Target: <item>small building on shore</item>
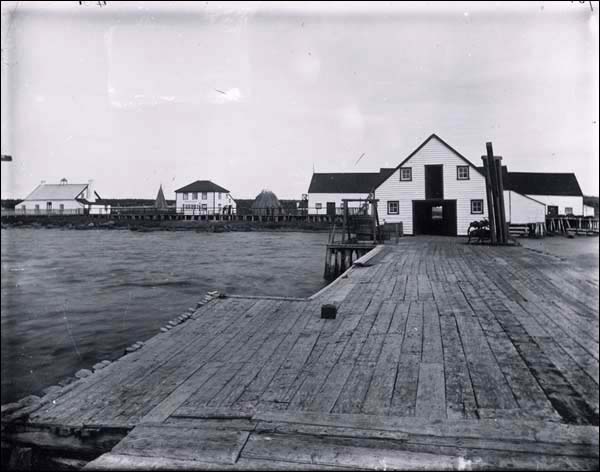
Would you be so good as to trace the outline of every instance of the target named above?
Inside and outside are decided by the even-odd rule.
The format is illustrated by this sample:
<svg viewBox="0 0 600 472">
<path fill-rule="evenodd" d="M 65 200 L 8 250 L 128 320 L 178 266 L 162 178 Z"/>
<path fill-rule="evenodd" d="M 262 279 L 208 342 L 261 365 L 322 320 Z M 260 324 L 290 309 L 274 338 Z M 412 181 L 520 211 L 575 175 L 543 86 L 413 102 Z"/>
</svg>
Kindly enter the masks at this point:
<svg viewBox="0 0 600 472">
<path fill-rule="evenodd" d="M 72 184 L 68 183 L 67 179 L 63 178 L 58 184 L 47 184 L 44 180 L 21 202 L 15 208 L 16 213 L 25 214 L 67 215 L 82 214 L 110 214 L 110 205 L 100 202 L 100 197 L 94 189 L 94 184 L 93 180 L 89 180 L 87 184 Z"/>
<path fill-rule="evenodd" d="M 228 190 L 216 184 L 209 180 L 198 180 L 194 182 L 176 190 L 176 212 L 187 215 L 229 215 L 236 214 L 236 203 Z"/>
<path fill-rule="evenodd" d="M 394 169 L 381 168 L 379 172 L 375 173 L 313 173 L 309 187 L 307 197 L 307 211 L 309 215 L 324 214 L 331 216 L 340 215 L 342 211 L 342 199 L 366 199 L 374 191 L 376 187 L 392 173 Z M 359 208 L 361 205 L 361 201 L 349 202 L 349 208 Z"/>
<path fill-rule="evenodd" d="M 272 191 L 266 190 L 262 190 L 258 196 L 256 197 L 251 206 L 251 211 L 253 215 L 262 216 L 278 216 L 284 214 L 284 210 L 278 198 Z"/>
</svg>

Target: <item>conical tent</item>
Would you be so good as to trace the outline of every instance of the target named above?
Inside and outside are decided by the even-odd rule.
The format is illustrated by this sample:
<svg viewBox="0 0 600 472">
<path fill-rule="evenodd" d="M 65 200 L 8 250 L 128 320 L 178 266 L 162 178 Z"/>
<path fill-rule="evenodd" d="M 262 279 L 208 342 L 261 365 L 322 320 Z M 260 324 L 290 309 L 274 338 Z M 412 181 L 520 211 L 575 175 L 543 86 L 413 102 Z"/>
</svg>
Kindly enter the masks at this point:
<svg viewBox="0 0 600 472">
<path fill-rule="evenodd" d="M 272 191 L 267 190 L 263 190 L 255 199 L 251 206 L 253 214 L 260 215 L 279 215 L 283 213 L 282 206 L 277 197 Z"/>
<path fill-rule="evenodd" d="M 167 209 L 168 205 L 166 200 L 162 189 L 162 184 L 159 188 L 157 196 L 155 201 L 154 206 L 157 209 Z"/>
</svg>

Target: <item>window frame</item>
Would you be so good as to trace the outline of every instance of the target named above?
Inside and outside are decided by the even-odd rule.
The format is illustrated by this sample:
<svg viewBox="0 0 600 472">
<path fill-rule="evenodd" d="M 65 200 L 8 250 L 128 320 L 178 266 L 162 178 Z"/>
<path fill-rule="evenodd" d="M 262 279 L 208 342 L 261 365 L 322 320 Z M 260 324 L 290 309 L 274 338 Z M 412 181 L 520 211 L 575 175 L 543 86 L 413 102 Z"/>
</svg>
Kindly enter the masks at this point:
<svg viewBox="0 0 600 472">
<path fill-rule="evenodd" d="M 573 207 L 565 207 L 564 210 L 564 214 L 567 215 L 574 215 Z M 569 210 L 571 211 L 566 211 Z"/>
<path fill-rule="evenodd" d="M 320 202 L 315 202 L 315 209 L 318 210 L 322 210 L 322 203 Z"/>
<path fill-rule="evenodd" d="M 206 200 L 208 199 L 207 192 L 201 192 L 201 200 Z"/>
<path fill-rule="evenodd" d="M 485 214 L 484 213 L 484 203 L 483 199 L 471 199 L 470 202 L 470 210 L 471 210 L 470 214 L 479 215 Z M 473 210 L 473 204 L 476 202 L 480 202 L 481 206 L 481 211 L 478 212 Z"/>
<path fill-rule="evenodd" d="M 187 192 L 183 192 L 182 195 L 183 195 L 182 199 L 184 200 L 188 200 L 188 194 Z"/>
<path fill-rule="evenodd" d="M 460 165 L 456 166 L 456 176 L 457 180 L 462 180 L 462 181 L 466 180 L 470 180 L 470 167 L 467 165 Z M 460 172 L 461 169 L 466 169 L 466 177 L 461 177 Z"/>
<path fill-rule="evenodd" d="M 400 180 L 401 182 L 405 182 L 412 181 L 412 167 L 401 167 L 400 170 Z M 409 178 L 403 178 L 403 171 L 406 170 L 409 172 Z"/>
<path fill-rule="evenodd" d="M 399 200 L 390 200 L 392 201 L 387 201 L 387 214 L 390 215 L 399 215 Z M 390 211 L 390 204 L 395 204 L 396 206 L 396 211 L 394 212 Z"/>
<path fill-rule="evenodd" d="M 198 192 L 193 192 L 192 195 L 192 200 L 198 200 Z"/>
</svg>

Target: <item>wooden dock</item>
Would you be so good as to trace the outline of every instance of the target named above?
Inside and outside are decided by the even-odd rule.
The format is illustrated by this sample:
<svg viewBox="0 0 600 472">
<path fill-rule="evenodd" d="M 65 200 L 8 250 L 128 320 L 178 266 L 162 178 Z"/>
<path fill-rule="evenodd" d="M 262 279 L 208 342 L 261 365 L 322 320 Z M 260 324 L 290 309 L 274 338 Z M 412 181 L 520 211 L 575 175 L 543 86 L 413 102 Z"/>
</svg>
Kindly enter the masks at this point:
<svg viewBox="0 0 600 472">
<path fill-rule="evenodd" d="M 355 267 L 310 299 L 281 299 L 274 297 L 216 297 L 124 357 L 65 387 L 53 389 L 39 402 L 14 412 L 3 406 L 2 448 L 12 447 L 12 463 L 40 449 L 59 463 L 85 465 L 89 470 L 167 468 L 190 469 L 540 469 L 598 469 L 599 361 L 598 274 L 585 272 L 559 258 L 516 247 L 468 246 L 460 238 L 402 238 L 397 245 L 384 246 L 367 264 Z M 337 305 L 337 319 L 321 319 L 320 308 L 325 302 Z"/>
</svg>

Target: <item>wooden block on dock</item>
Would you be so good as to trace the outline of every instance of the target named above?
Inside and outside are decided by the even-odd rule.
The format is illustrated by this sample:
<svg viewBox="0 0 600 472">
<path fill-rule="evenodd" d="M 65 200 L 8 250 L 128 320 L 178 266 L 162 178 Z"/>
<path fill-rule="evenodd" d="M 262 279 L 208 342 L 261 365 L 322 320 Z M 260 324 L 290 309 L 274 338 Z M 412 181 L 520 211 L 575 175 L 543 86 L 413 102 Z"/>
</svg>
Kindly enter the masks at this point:
<svg viewBox="0 0 600 472">
<path fill-rule="evenodd" d="M 326 319 L 335 319 L 337 314 L 337 309 L 336 305 L 332 304 L 325 304 L 321 306 L 321 318 Z"/>
</svg>

